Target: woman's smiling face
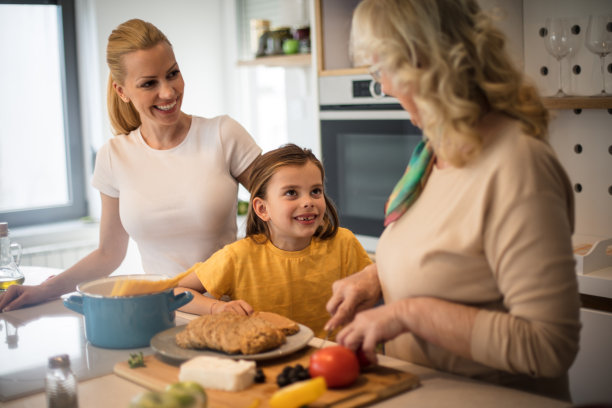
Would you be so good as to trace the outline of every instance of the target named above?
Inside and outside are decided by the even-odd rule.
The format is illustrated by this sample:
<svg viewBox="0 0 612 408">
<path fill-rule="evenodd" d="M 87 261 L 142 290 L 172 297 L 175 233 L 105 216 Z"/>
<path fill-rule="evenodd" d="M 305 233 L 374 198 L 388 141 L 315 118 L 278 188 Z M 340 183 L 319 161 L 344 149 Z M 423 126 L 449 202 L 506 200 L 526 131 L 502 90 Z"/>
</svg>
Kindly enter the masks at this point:
<svg viewBox="0 0 612 408">
<path fill-rule="evenodd" d="M 300 250 L 308 246 L 312 237 L 321 225 L 326 211 L 326 206 L 321 172 L 315 164 L 309 161 L 303 166 L 289 165 L 280 167 L 271 178 L 267 187 L 264 199 L 258 198 L 253 199 L 254 210 L 261 219 L 266 222 L 269 228 L 272 243 L 278 248 L 290 251 Z"/>
<path fill-rule="evenodd" d="M 125 101 L 130 101 L 138 112 L 143 124 L 174 125 L 180 118 L 180 110 L 184 89 L 184 82 L 177 63 L 171 46 L 164 41 L 149 49 L 135 51 L 124 56 L 122 61 L 125 66 L 126 74 L 124 85 L 115 84 L 115 88 L 121 98 Z"/>
</svg>

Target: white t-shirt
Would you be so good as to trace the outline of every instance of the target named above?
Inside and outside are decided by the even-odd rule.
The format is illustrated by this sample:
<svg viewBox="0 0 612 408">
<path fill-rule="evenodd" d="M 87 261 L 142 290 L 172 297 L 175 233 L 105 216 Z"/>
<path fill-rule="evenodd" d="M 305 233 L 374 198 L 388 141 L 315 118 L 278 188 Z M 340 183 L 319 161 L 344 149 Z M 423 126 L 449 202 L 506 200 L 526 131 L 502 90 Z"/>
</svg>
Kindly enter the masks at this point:
<svg viewBox="0 0 612 408">
<path fill-rule="evenodd" d="M 172 276 L 184 271 L 197 262 L 205 260 L 213 253 L 227 244 L 236 240 L 236 213 L 238 185 L 236 179 L 262 151 L 242 126 L 228 116 L 221 116 L 210 119 L 193 116 L 191 126 L 186 137 L 180 145 L 168 150 L 156 150 L 147 145 L 137 129 L 126 135 L 115 136 L 100 149 L 97 155 L 92 185 L 102 193 L 119 199 L 120 219 L 125 229 L 138 246 L 145 272 L 166 274 Z"/>
</svg>

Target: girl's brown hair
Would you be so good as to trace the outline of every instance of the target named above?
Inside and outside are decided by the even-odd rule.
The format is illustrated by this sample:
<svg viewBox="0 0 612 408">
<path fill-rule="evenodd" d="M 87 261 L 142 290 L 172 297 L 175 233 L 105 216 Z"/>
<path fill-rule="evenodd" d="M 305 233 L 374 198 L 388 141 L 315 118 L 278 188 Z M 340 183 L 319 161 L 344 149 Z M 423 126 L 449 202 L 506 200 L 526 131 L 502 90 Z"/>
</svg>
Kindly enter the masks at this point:
<svg viewBox="0 0 612 408">
<path fill-rule="evenodd" d="M 106 55 L 107 64 L 110 70 L 107 89 L 107 108 L 114 135 L 127 134 L 141 125 L 140 116 L 131 102 L 124 103 L 115 91 L 113 83 L 124 85 L 126 74 L 125 67 L 123 63 L 123 56 L 134 51 L 150 49 L 163 41 L 171 46 L 171 44 L 165 35 L 154 25 L 139 19 L 131 19 L 119 25 L 109 36 Z"/>
<path fill-rule="evenodd" d="M 251 237 L 258 234 L 262 234 L 266 236 L 267 240 L 270 240 L 270 233 L 267 223 L 260 219 L 255 213 L 253 209 L 253 200 L 257 197 L 265 199 L 268 185 L 270 180 L 279 168 L 286 166 L 302 166 L 309 162 L 315 164 L 320 171 L 323 182 L 325 178 L 323 165 L 315 156 L 310 149 L 302 148 L 294 144 L 286 144 L 277 149 L 268 152 L 260 156 L 254 161 L 249 180 L 249 187 L 251 195 L 247 217 L 246 236 Z M 333 237 L 337 232 L 339 224 L 339 219 L 334 205 L 324 192 L 324 196 L 326 207 L 322 225 L 315 232 L 314 236 L 323 239 L 328 239 Z"/>
</svg>

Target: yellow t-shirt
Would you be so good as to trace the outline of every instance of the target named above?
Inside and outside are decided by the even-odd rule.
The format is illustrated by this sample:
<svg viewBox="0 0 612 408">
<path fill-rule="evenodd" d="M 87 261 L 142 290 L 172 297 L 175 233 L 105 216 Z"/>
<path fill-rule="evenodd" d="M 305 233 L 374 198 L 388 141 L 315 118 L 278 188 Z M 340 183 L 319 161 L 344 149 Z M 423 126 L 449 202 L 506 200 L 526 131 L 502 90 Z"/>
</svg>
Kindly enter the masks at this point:
<svg viewBox="0 0 612 408">
<path fill-rule="evenodd" d="M 332 295 L 331 287 L 333 282 L 359 271 L 372 262 L 366 252 L 351 231 L 340 227 L 338 232 L 333 238 L 325 240 L 314 238 L 308 247 L 299 251 L 286 251 L 276 248 L 269 240 L 260 245 L 250 238 L 245 238 L 228 245 L 215 253 L 207 260 L 197 265 L 195 271 L 206 290 L 216 298 L 226 295 L 235 300 L 241 299 L 249 303 L 257 311 L 269 311 L 283 315 L 312 329 L 317 336 L 324 336 L 323 326 L 330 317 L 324 306 Z"/>
</svg>

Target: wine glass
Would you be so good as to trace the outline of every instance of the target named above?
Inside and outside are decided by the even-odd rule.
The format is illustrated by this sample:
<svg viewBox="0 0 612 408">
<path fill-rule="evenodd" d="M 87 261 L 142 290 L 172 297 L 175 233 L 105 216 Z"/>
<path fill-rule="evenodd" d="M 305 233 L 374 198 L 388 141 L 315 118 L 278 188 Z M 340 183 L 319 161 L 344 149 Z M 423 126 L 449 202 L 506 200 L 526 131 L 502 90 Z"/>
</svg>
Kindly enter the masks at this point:
<svg viewBox="0 0 612 408">
<path fill-rule="evenodd" d="M 573 44 L 570 37 L 571 35 L 571 26 L 569 20 L 556 18 L 547 18 L 545 23 L 546 35 L 544 38 L 546 50 L 559 62 L 559 88 L 555 96 L 558 97 L 566 96 L 563 90 L 562 83 L 562 59 L 569 55 L 573 49 Z"/>
<path fill-rule="evenodd" d="M 607 95 L 605 88 L 605 58 L 612 50 L 612 15 L 590 15 L 585 40 L 586 47 L 592 52 L 599 55 L 601 63 L 601 71 L 603 84 L 600 95 Z"/>
</svg>

